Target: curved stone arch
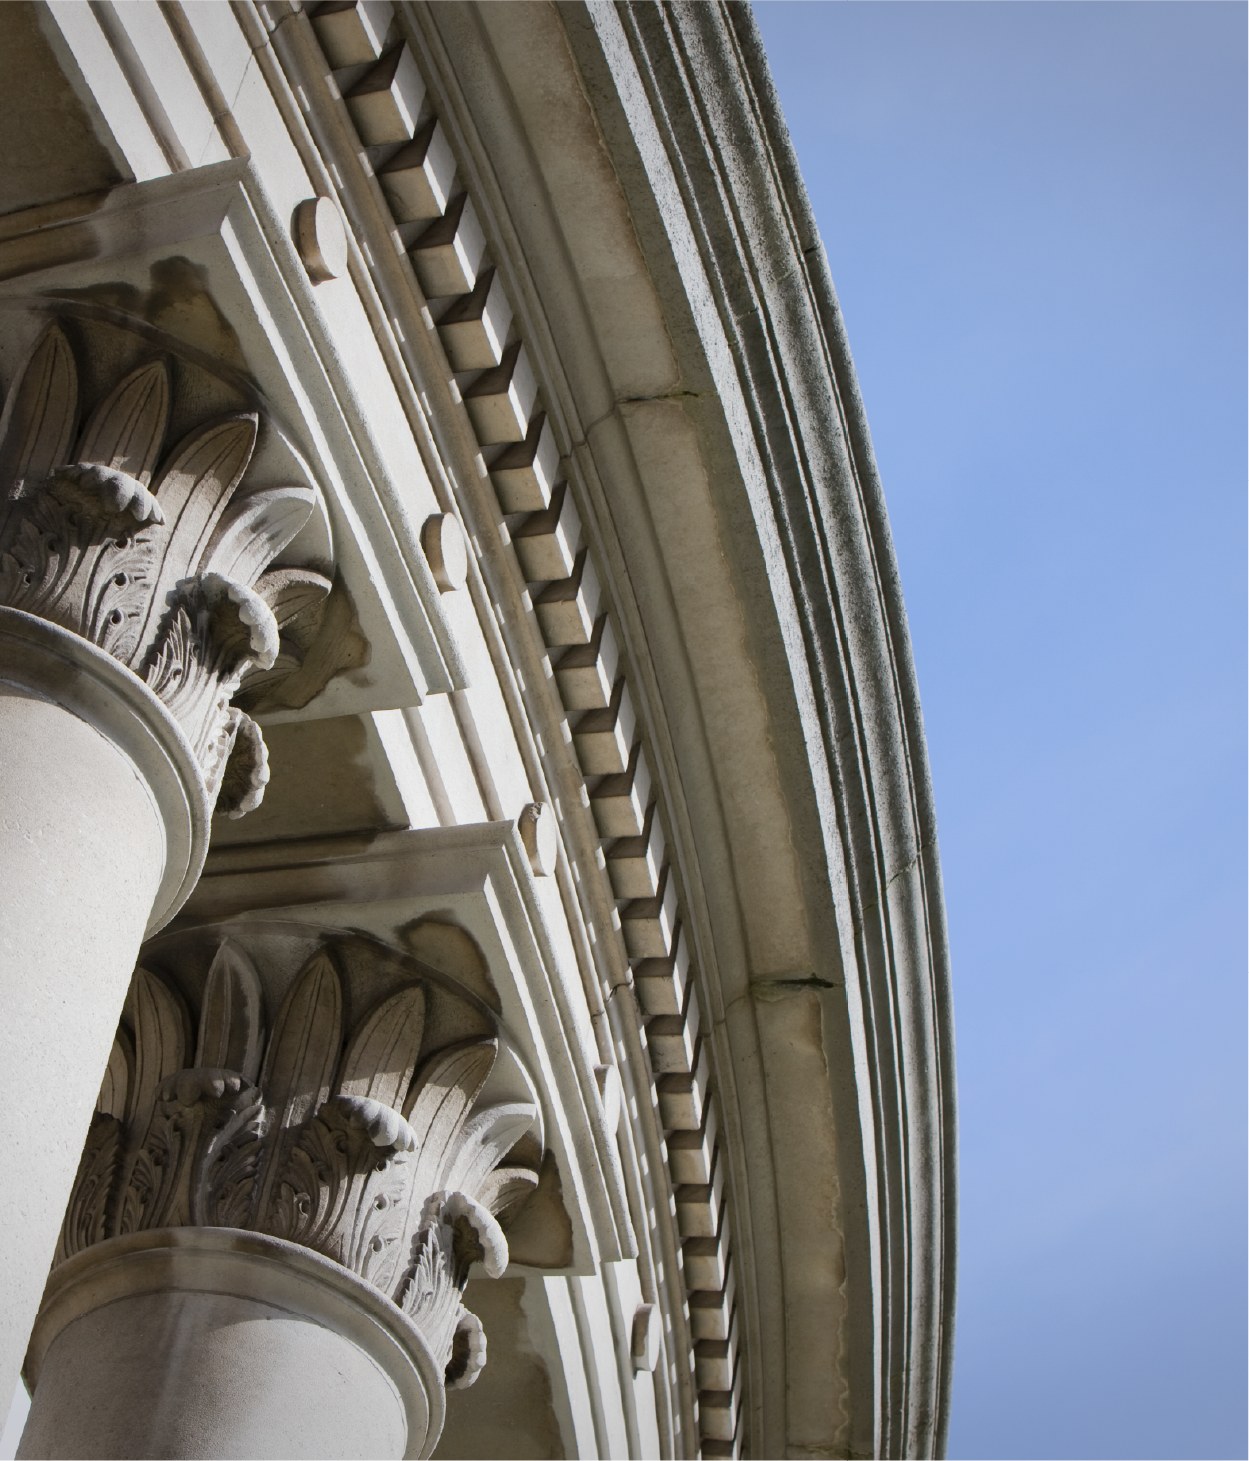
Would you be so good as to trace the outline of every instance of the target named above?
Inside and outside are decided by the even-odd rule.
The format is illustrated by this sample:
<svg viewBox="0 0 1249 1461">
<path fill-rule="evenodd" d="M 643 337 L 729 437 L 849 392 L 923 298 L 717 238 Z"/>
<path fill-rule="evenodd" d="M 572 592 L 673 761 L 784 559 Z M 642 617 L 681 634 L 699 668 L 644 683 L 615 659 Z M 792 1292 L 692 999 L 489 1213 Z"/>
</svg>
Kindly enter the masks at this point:
<svg viewBox="0 0 1249 1461">
<path fill-rule="evenodd" d="M 836 303 L 749 15 L 732 7 L 409 7 L 400 11 L 516 319 L 620 637 L 663 801 L 716 1059 L 743 1289 L 753 1449 L 923 1455 L 941 1447 L 952 1338 L 954 1110 L 947 962 L 934 825 L 913 669 L 883 503 Z M 477 417 L 436 402 L 437 448 L 472 530 L 509 652 L 525 617 L 485 476 L 499 461 L 474 450 Z M 587 869 L 597 840 L 567 794 L 561 828 L 574 864 Z M 599 944 L 586 958 L 615 990 L 627 984 L 619 950 Z M 810 1110 L 809 1073 L 819 1075 L 821 1129 L 792 1140 L 793 1111 Z M 523 697 L 534 732 L 548 739 L 560 718 L 538 692 Z M 581 885 L 597 922 L 611 922 L 610 888 Z M 722 641 L 719 684 L 705 671 L 709 625 Z M 682 566 L 680 534 L 721 551 Z M 375 232 L 374 198 L 348 210 L 363 236 Z M 674 520 L 663 472 L 683 486 L 684 520 Z M 435 375 L 446 368 L 425 339 L 415 348 Z M 275 44 L 298 72 L 290 31 Z M 623 1030 L 629 1062 L 640 1055 L 636 1031 Z M 531 649 L 513 656 L 532 672 Z"/>
</svg>

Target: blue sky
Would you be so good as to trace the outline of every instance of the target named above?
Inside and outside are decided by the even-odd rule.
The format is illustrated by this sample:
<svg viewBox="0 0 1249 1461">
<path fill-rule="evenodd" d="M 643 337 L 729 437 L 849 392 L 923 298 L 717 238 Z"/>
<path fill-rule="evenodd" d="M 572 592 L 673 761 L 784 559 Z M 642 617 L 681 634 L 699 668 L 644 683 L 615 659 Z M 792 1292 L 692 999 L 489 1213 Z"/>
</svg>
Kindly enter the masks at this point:
<svg viewBox="0 0 1249 1461">
<path fill-rule="evenodd" d="M 766 0 L 755 8 L 848 323 L 901 563 L 935 782 L 953 959 L 961 1130 L 962 1251 L 951 1457 L 1245 1457 L 1245 141 L 1246 6 L 1238 3 L 932 3 Z"/>
</svg>

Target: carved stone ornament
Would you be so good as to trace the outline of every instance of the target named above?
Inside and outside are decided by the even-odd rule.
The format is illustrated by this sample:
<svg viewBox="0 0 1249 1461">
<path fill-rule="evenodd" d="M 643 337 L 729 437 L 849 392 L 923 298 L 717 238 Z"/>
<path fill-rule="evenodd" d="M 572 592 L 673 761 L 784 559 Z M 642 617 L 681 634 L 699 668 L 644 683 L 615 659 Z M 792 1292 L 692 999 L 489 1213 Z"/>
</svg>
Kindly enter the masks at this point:
<svg viewBox="0 0 1249 1461">
<path fill-rule="evenodd" d="M 385 1294 L 413 1320 L 452 1388 L 470 1386 L 485 1362 L 485 1333 L 460 1299 L 474 1261 L 498 1278 L 509 1260 L 501 1225 L 538 1184 L 535 1171 L 503 1161 L 536 1122 L 537 1106 L 519 1100 L 476 1106 L 499 1052 L 497 1039 L 461 1040 L 420 1059 L 426 1016 L 426 988 L 415 981 L 384 998 L 343 1038 L 344 987 L 332 950 L 324 945 L 307 960 L 286 993 L 271 1035 L 265 1038 L 262 989 L 256 968 L 243 950 L 228 940 L 218 950 L 207 974 L 193 1059 L 187 1063 L 190 1026 L 185 1004 L 171 985 L 140 966 L 132 982 L 133 1038 L 120 1027 L 59 1240 L 56 1264 L 105 1239 L 148 1229 L 199 1226 L 257 1230 L 302 1245 L 341 1264 Z"/>
<path fill-rule="evenodd" d="M 248 716 L 230 702 L 246 674 L 272 666 L 278 654 L 280 625 L 326 595 L 330 582 L 317 572 L 286 568 L 265 571 L 306 523 L 317 501 L 310 485 L 251 488 L 245 478 L 257 444 L 259 418 L 255 411 L 237 411 L 210 419 L 167 447 L 172 398 L 170 363 L 158 353 L 118 380 L 79 427 L 79 368 L 63 326 L 54 320 L 39 335 L 10 391 L 0 421 L 0 603 L 40 617 L 86 638 L 136 673 L 166 705 L 186 735 L 219 811 L 237 818 L 260 803 L 269 774 L 263 737 Z"/>
</svg>

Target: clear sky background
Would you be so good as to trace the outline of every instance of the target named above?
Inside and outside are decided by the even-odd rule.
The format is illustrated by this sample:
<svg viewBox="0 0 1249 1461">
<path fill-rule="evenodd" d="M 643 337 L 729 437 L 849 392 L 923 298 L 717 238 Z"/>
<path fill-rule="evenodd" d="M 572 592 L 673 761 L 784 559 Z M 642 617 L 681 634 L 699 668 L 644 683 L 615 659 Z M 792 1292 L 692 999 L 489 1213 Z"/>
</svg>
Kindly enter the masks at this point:
<svg viewBox="0 0 1249 1461">
<path fill-rule="evenodd" d="M 1217 1458 L 1246 1456 L 1245 1251 L 1245 5 L 1238 3 L 930 3 L 764 0 L 755 7 L 848 325 L 900 559 L 933 769 L 952 949 L 961 1130 L 961 1259 L 950 1455 L 955 1458 Z"/>
</svg>

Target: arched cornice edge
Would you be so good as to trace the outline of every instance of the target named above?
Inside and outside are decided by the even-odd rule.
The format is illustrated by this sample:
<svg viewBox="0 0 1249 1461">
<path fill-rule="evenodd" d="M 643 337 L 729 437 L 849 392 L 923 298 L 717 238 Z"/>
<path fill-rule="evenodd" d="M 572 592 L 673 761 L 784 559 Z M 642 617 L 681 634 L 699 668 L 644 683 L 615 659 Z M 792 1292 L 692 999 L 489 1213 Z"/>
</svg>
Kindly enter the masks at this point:
<svg viewBox="0 0 1249 1461">
<path fill-rule="evenodd" d="M 853 925 L 862 1021 L 860 1047 L 870 1068 L 870 1090 L 861 1093 L 865 1148 L 875 1148 L 879 1196 L 878 1395 L 873 1436 L 855 1426 L 854 1446 L 886 1455 L 941 1454 L 944 1444 L 952 1353 L 955 1242 L 956 1120 L 948 951 L 931 787 L 909 634 L 881 485 L 836 295 L 749 6 L 674 3 L 669 5 L 560 6 L 579 60 L 588 75 L 653 270 L 673 268 L 646 222 L 657 214 L 669 254 L 684 230 L 694 240 L 744 401 L 782 553 L 767 558 L 778 610 L 793 604 L 801 621 L 801 662 L 794 659 L 795 635 L 786 640 L 796 685 L 809 687 L 819 723 L 822 756 L 807 743 L 834 792 L 836 825 Z M 644 92 L 684 214 L 675 224 L 652 158 L 643 157 L 604 81 L 620 65 L 620 37 Z"/>
</svg>

